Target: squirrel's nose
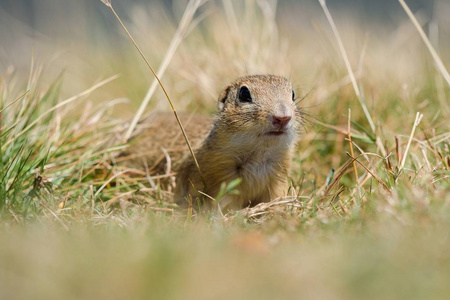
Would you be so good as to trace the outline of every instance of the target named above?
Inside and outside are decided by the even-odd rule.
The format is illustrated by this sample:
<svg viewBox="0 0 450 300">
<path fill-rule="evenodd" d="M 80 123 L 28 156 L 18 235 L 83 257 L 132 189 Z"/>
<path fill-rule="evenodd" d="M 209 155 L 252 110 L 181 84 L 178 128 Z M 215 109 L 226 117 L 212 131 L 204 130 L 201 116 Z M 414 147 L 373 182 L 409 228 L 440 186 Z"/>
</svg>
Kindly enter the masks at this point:
<svg viewBox="0 0 450 300">
<path fill-rule="evenodd" d="M 275 126 L 280 128 L 281 129 L 285 128 L 292 118 L 292 117 L 288 115 L 280 116 L 273 115 L 272 118 L 272 124 Z"/>
</svg>

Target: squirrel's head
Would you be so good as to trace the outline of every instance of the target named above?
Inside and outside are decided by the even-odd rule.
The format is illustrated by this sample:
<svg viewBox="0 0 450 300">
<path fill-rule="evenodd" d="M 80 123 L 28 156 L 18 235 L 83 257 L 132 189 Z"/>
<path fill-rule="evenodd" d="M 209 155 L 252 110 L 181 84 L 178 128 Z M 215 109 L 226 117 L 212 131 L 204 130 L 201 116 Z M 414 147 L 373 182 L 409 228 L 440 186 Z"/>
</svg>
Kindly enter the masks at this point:
<svg viewBox="0 0 450 300">
<path fill-rule="evenodd" d="M 269 75 L 254 75 L 242 77 L 231 84 L 220 94 L 218 101 L 219 116 L 217 120 L 220 126 L 226 126 L 226 132 L 229 134 L 234 134 L 252 137 L 264 137 L 270 140 L 275 139 L 285 139 L 292 141 L 295 137 L 300 121 L 300 114 L 295 104 L 295 93 L 290 82 L 285 78 L 281 76 Z"/>
</svg>

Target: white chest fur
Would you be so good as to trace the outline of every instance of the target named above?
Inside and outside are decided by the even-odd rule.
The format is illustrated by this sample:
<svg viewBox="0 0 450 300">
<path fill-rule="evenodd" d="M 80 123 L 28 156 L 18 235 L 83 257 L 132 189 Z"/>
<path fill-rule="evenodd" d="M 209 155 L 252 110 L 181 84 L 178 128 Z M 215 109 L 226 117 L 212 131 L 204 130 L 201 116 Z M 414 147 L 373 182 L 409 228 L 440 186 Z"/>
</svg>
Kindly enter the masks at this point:
<svg viewBox="0 0 450 300">
<path fill-rule="evenodd" d="M 275 185 L 275 183 L 283 179 L 283 171 L 285 170 L 285 166 L 283 166 L 283 159 L 289 149 L 278 147 L 271 147 L 267 148 L 260 148 L 253 152 L 249 153 L 246 157 L 242 157 L 238 164 L 238 172 L 237 176 L 243 178 L 240 186 L 241 194 L 246 196 L 245 197 L 244 201 L 253 201 L 256 199 L 267 198 L 271 198 L 271 187 Z"/>
</svg>

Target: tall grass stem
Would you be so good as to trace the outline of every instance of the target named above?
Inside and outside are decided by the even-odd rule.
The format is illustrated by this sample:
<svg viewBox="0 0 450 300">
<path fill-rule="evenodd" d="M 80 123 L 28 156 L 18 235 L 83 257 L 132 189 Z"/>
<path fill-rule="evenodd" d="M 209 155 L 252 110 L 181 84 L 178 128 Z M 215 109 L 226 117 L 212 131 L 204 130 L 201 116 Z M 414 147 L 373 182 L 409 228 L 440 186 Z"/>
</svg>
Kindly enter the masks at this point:
<svg viewBox="0 0 450 300">
<path fill-rule="evenodd" d="M 402 160 L 400 167 L 402 170 L 406 162 L 406 160 L 411 143 L 413 138 L 416 127 L 420 124 L 422 117 L 423 119 L 423 114 L 422 114 L 418 112 L 417 111 L 416 116 L 412 129 L 404 154 Z"/>
<path fill-rule="evenodd" d="M 356 95 L 365 115 L 368 122 L 371 128 L 372 132 L 376 133 L 375 125 L 366 105 L 359 88 L 357 84 L 355 76 L 353 72 L 344 46 L 338 30 L 332 17 L 327 7 L 325 0 L 318 0 L 322 7 L 328 21 L 329 22 L 336 39 L 342 56 L 348 72 Z M 376 142 L 377 146 L 381 152 L 384 157 L 386 155 L 386 151 L 384 148 L 383 144 L 377 135 Z"/>
<path fill-rule="evenodd" d="M 181 130 L 192 157 L 195 165 L 198 171 L 203 183 L 206 184 L 204 179 L 198 162 L 191 145 L 184 128 L 172 102 L 165 88 L 160 79 L 144 54 L 118 15 L 111 4 L 106 4 L 111 10 L 114 15 L 129 38 L 151 71 L 158 83 L 162 89 L 171 107 L 173 113 Z"/>
<path fill-rule="evenodd" d="M 130 138 L 145 110 L 150 100 L 154 93 L 159 82 L 158 78 L 161 78 L 164 74 L 178 47 L 185 36 L 186 35 L 195 14 L 198 9 L 202 4 L 202 0 L 195 0 L 189 2 L 182 17 L 176 32 L 167 51 L 159 68 L 156 73 L 157 77 L 152 83 L 147 92 L 130 125 L 122 141 L 124 144 Z M 127 33 L 130 37 L 128 31 Z"/>
<path fill-rule="evenodd" d="M 349 108 L 348 111 L 348 134 L 347 136 L 349 144 L 350 152 L 351 156 L 354 157 L 353 144 L 352 145 L 351 132 L 351 108 Z M 355 160 L 354 162 L 353 160 L 353 167 L 355 175 L 355 178 L 358 190 L 359 190 L 359 178 L 357 169 Z"/>
<path fill-rule="evenodd" d="M 437 67 L 446 81 L 449 86 L 450 86 L 450 75 L 444 65 L 442 61 L 437 53 L 420 25 L 414 15 L 411 11 L 407 5 L 404 0 L 399 0 L 400 3 L 410 19 L 413 24 L 416 28 L 432 56 L 435 61 Z"/>
</svg>

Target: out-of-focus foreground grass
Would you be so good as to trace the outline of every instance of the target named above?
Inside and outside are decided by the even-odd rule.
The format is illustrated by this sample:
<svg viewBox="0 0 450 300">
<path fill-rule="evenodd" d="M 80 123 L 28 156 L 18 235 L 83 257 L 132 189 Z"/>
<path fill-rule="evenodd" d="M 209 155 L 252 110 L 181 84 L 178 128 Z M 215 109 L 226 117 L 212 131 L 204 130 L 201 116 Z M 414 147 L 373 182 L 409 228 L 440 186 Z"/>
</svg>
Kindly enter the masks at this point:
<svg viewBox="0 0 450 300">
<path fill-rule="evenodd" d="M 188 216 L 169 201 L 172 192 L 158 188 L 157 176 L 150 181 L 146 173 L 112 164 L 116 154 L 126 147 L 118 142 L 154 78 L 100 0 L 95 6 L 70 2 L 75 17 L 52 21 L 37 19 L 38 29 L 28 28 L 1 10 L 0 83 L 0 299 L 140 298 L 304 298 L 349 299 L 372 298 L 448 298 L 450 275 L 449 232 L 450 208 L 450 123 L 449 88 L 410 21 L 398 5 L 383 22 L 366 18 L 353 10 L 332 10 L 362 96 L 357 98 L 334 36 L 318 4 L 288 1 L 206 1 L 195 13 L 162 79 L 179 112 L 214 113 L 217 94 L 231 81 L 244 74 L 273 73 L 287 76 L 294 84 L 305 111 L 305 129 L 295 155 L 289 197 L 224 216 Z M 155 68 L 163 61 L 187 3 L 181 1 L 168 8 L 160 3 L 132 4 L 118 11 Z M 450 5 L 442 1 L 436 1 L 433 13 L 418 11 L 417 16 L 447 68 L 450 63 Z M 147 112 L 169 109 L 162 94 L 158 89 L 151 100 Z M 351 108 L 351 134 L 358 178 L 348 156 L 348 108 Z M 411 136 L 416 112 L 424 115 Z"/>
</svg>

